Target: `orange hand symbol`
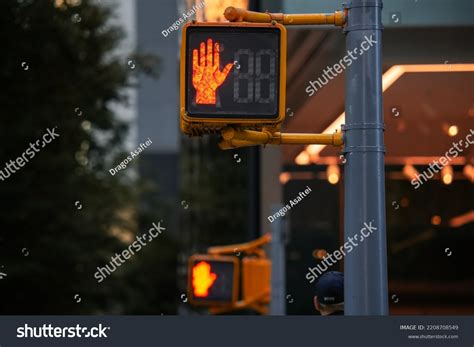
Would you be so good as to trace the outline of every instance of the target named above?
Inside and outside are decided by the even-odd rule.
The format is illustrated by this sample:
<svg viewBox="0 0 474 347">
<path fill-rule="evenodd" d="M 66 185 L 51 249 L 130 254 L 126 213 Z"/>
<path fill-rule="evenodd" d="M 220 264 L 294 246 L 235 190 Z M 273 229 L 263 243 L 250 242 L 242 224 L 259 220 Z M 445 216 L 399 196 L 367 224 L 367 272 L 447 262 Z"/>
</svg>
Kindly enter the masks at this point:
<svg viewBox="0 0 474 347">
<path fill-rule="evenodd" d="M 216 104 L 216 90 L 225 80 L 233 65 L 232 63 L 227 64 L 224 69 L 220 72 L 220 48 L 219 43 L 215 43 L 213 53 L 213 44 L 212 39 L 207 39 L 207 54 L 206 51 L 205 43 L 201 42 L 200 46 L 199 63 L 198 62 L 198 49 L 193 49 L 193 60 L 192 83 L 196 90 L 196 104 Z"/>
<path fill-rule="evenodd" d="M 217 277 L 217 275 L 211 272 L 211 268 L 210 264 L 204 261 L 202 261 L 193 267 L 192 272 L 192 285 L 194 289 L 194 295 L 197 297 L 204 297 L 208 296 L 208 292 L 209 288 L 213 285 Z"/>
</svg>

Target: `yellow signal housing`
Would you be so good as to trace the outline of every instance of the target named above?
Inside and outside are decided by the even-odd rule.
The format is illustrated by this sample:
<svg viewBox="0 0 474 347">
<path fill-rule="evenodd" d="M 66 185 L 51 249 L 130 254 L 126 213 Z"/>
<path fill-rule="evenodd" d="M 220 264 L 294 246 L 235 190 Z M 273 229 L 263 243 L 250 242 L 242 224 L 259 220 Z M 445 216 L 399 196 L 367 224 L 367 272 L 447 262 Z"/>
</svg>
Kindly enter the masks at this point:
<svg viewBox="0 0 474 347">
<path fill-rule="evenodd" d="M 281 24 L 274 21 L 269 23 L 220 23 L 194 22 L 186 24 L 183 28 L 180 56 L 180 128 L 183 133 L 192 136 L 200 136 L 204 134 L 218 133 L 227 126 L 242 127 L 246 129 L 260 130 L 264 127 L 273 131 L 278 131 L 285 118 L 286 90 L 286 55 L 287 39 L 286 28 Z M 209 62 L 217 60 L 223 62 L 216 69 L 222 69 L 231 61 L 229 57 L 241 51 L 247 51 L 248 57 L 253 57 L 253 61 L 248 68 L 247 75 L 254 79 L 251 83 L 252 87 L 247 86 L 247 98 L 257 98 L 257 91 L 256 70 L 265 65 L 262 61 L 269 62 L 261 57 L 257 47 L 248 47 L 253 43 L 248 38 L 251 33 L 255 39 L 261 34 L 260 42 L 265 42 L 265 38 L 272 32 L 278 32 L 278 44 L 272 49 L 263 49 L 263 52 L 275 54 L 272 58 L 276 65 L 274 69 L 278 72 L 278 79 L 273 80 L 274 90 L 270 86 L 268 98 L 259 104 L 256 100 L 248 104 L 240 104 L 242 99 L 235 90 L 239 85 L 239 73 L 234 66 L 227 77 L 230 81 L 225 81 L 214 90 L 218 96 L 207 104 L 198 104 L 194 83 L 194 50 L 198 51 L 199 58 L 198 67 L 202 63 L 206 67 L 208 63 L 200 60 L 202 54 L 210 57 L 209 50 L 206 46 L 200 50 L 196 42 L 192 42 L 192 35 L 200 32 L 206 32 L 208 36 L 200 35 L 204 39 L 214 38 L 212 45 L 218 44 L 220 57 L 213 52 L 214 59 L 209 58 Z M 270 107 L 273 111 L 259 112 L 258 108 Z M 266 77 L 261 78 L 268 78 L 269 72 L 265 71 Z M 223 61 L 222 55 L 226 55 L 227 59 Z M 246 32 L 247 36 L 237 36 Z M 207 84 L 219 84 L 213 81 Z"/>
<path fill-rule="evenodd" d="M 280 128 L 286 114 L 286 60 L 287 38 L 285 25 L 325 25 L 329 24 L 344 27 L 347 19 L 347 10 L 330 13 L 291 14 L 277 13 L 260 13 L 232 7 L 228 7 L 223 15 L 231 22 L 225 23 L 201 23 L 193 21 L 183 27 L 180 57 L 180 126 L 182 133 L 191 136 L 201 136 L 205 134 L 220 133 L 223 139 L 219 144 L 220 149 L 231 149 L 241 147 L 260 145 L 303 144 L 329 144 L 340 147 L 344 141 L 342 133 L 325 134 L 281 133 Z M 248 55 L 247 71 L 240 71 L 238 60 L 234 60 L 235 70 L 230 60 Z M 233 82 L 228 81 L 233 69 Z M 275 33 L 278 33 L 278 42 L 275 41 Z M 246 93 L 241 93 L 241 83 Z M 247 36 L 239 35 L 246 32 Z M 267 34 L 273 33 L 273 38 Z"/>
<path fill-rule="evenodd" d="M 247 257 L 242 259 L 242 296 L 244 301 L 252 301 L 256 298 L 260 298 L 260 304 L 267 304 L 270 302 L 271 286 L 270 287 L 271 279 L 271 261 L 266 258 L 257 258 Z"/>
</svg>

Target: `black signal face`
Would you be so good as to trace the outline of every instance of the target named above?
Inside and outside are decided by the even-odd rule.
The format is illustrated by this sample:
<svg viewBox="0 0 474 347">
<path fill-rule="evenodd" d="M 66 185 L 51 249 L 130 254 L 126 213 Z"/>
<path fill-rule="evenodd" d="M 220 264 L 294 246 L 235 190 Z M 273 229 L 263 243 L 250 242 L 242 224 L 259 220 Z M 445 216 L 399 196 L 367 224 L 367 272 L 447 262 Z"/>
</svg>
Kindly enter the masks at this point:
<svg viewBox="0 0 474 347">
<path fill-rule="evenodd" d="M 189 259 L 188 276 L 188 293 L 193 304 L 212 304 L 216 305 L 223 304 L 230 304 L 236 300 L 238 288 L 238 276 L 237 257 L 221 256 L 195 255 Z"/>
<path fill-rule="evenodd" d="M 185 106 L 188 117 L 215 119 L 277 119 L 280 113 L 281 55 L 281 30 L 277 27 L 215 26 L 189 26 L 186 33 L 185 68 Z"/>
</svg>

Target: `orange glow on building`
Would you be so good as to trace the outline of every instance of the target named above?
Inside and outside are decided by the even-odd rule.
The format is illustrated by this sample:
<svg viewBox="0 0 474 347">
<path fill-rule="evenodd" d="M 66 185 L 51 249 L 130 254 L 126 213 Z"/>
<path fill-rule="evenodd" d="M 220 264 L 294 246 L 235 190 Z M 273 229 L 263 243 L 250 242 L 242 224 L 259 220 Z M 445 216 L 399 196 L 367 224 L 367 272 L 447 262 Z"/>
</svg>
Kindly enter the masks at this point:
<svg viewBox="0 0 474 347">
<path fill-rule="evenodd" d="M 202 41 L 200 45 L 199 54 L 197 49 L 193 49 L 192 78 L 193 85 L 196 90 L 196 104 L 205 104 L 216 105 L 216 92 L 219 86 L 224 82 L 233 66 L 233 63 L 228 63 L 222 71 L 220 71 L 220 46 L 218 42 L 213 45 L 212 38 L 207 38 L 207 52 L 206 49 L 206 44 Z"/>
<path fill-rule="evenodd" d="M 413 165 L 407 164 L 403 167 L 403 174 L 410 180 L 417 179 L 417 178 L 419 175 L 418 171 L 416 169 Z"/>
<path fill-rule="evenodd" d="M 211 272 L 211 267 L 209 263 L 204 261 L 201 261 L 193 267 L 192 272 L 192 285 L 195 298 L 196 297 L 207 297 L 209 294 L 209 290 L 212 286 L 217 278 L 216 274 Z"/>
<path fill-rule="evenodd" d="M 468 164 L 464 166 L 463 170 L 463 174 L 472 182 L 474 182 L 474 167 L 472 165 Z"/>
<path fill-rule="evenodd" d="M 285 184 L 291 179 L 291 174 L 288 172 L 282 172 L 279 177 L 280 183 L 284 185 Z"/>
<path fill-rule="evenodd" d="M 444 184 L 448 185 L 452 183 L 454 174 L 453 175 L 453 170 L 451 166 L 449 165 L 448 165 L 444 167 L 441 172 L 441 177 Z"/>
<path fill-rule="evenodd" d="M 303 151 L 296 157 L 295 162 L 298 165 L 307 165 L 311 163 L 310 156 L 307 151 Z"/>
<path fill-rule="evenodd" d="M 451 73 L 456 72 L 470 72 L 474 71 L 474 64 L 416 64 L 412 65 L 394 65 L 383 74 L 382 79 L 382 94 L 399 79 L 403 75 L 406 73 L 416 73 L 439 72 Z M 345 112 L 342 112 L 322 133 L 332 133 L 335 131 L 340 129 L 341 124 L 345 123 Z M 297 158 L 304 152 L 310 153 L 312 158 L 319 159 L 319 154 L 327 145 L 321 145 L 313 144 L 307 146 L 296 158 Z M 470 116 L 474 115 L 474 109 L 470 108 L 468 112 Z M 295 158 L 295 162 L 298 165 L 307 165 L 298 163 Z"/>
<path fill-rule="evenodd" d="M 448 135 L 452 137 L 457 135 L 458 133 L 458 127 L 454 125 L 451 125 L 448 129 Z"/>
<path fill-rule="evenodd" d="M 205 21 L 208 22 L 222 22 L 226 21 L 224 14 L 225 9 L 229 6 L 235 6 L 233 7 L 248 9 L 249 0 L 206 0 L 205 2 L 201 0 L 188 1 L 188 5 L 190 9 L 194 4 L 196 8 L 196 20 L 199 22 Z M 200 6 L 201 4 L 205 4 L 205 6 Z"/>
<path fill-rule="evenodd" d="M 327 251 L 324 249 L 316 249 L 312 252 L 312 256 L 316 259 L 320 260 L 324 259 L 327 255 Z"/>
<path fill-rule="evenodd" d="M 333 184 L 337 184 L 339 181 L 340 175 L 340 171 L 338 166 L 336 165 L 329 165 L 327 168 L 327 178 L 329 183 L 335 185 Z"/>
<path fill-rule="evenodd" d="M 452 227 L 457 228 L 462 226 L 466 224 L 474 222 L 474 210 L 473 210 L 459 216 L 453 218 L 449 221 L 449 225 Z"/>
<path fill-rule="evenodd" d="M 435 215 L 433 216 L 432 216 L 431 220 L 431 224 L 434 225 L 440 225 L 441 223 L 441 217 L 439 215 Z"/>
</svg>

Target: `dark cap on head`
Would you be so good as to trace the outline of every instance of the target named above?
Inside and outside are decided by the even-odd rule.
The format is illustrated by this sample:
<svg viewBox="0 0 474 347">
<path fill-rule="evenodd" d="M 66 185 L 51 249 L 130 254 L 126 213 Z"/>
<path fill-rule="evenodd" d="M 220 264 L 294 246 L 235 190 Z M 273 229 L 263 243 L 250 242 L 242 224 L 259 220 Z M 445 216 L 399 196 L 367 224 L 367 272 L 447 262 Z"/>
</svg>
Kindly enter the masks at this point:
<svg viewBox="0 0 474 347">
<path fill-rule="evenodd" d="M 336 304 L 344 302 L 344 277 L 342 273 L 337 271 L 325 272 L 316 282 L 315 295 L 317 296 L 319 303 L 326 305 Z"/>
</svg>

